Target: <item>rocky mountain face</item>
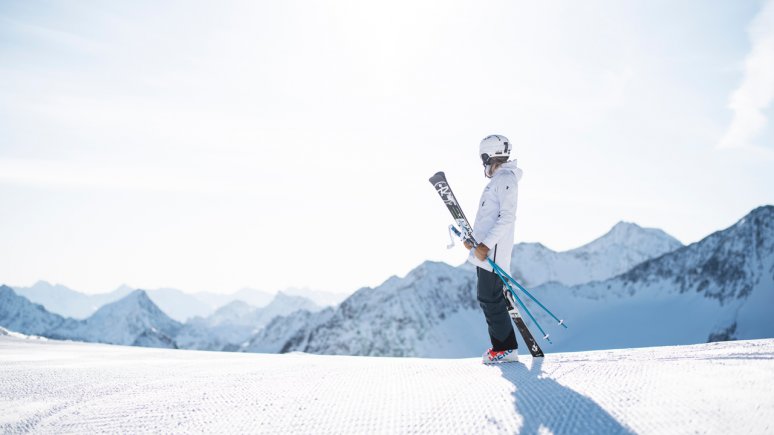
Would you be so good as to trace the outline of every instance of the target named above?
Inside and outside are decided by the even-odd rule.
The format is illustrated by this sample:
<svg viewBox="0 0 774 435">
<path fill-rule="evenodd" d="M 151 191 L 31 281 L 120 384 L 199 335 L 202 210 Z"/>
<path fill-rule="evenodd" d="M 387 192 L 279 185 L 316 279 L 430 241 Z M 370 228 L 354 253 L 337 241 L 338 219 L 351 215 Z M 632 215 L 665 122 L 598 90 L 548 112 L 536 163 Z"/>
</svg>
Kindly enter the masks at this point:
<svg viewBox="0 0 774 435">
<path fill-rule="evenodd" d="M 311 329 L 306 334 L 297 334 L 282 347 L 284 351 L 296 350 L 313 353 L 359 355 L 425 356 L 425 350 L 441 341 L 445 344 L 442 350 L 440 345 L 434 350 L 440 356 L 454 356 L 456 340 L 446 340 L 456 336 L 459 327 L 478 315 L 474 294 L 474 277 L 470 272 L 441 263 L 427 262 L 410 272 L 406 278 L 393 278 L 374 289 L 361 289 L 341 304 L 328 320 Z"/>
<path fill-rule="evenodd" d="M 46 335 L 47 332 L 54 330 L 62 325 L 66 320 L 64 317 L 48 312 L 42 305 L 33 303 L 27 299 L 16 294 L 13 289 L 4 285 L 0 285 L 0 326 L 12 331 L 33 335 Z"/>
<path fill-rule="evenodd" d="M 660 258 L 645 262 L 626 273 L 620 280 L 627 291 L 631 294 L 637 290 L 635 284 L 651 286 L 655 284 L 664 285 L 681 293 L 695 292 L 716 300 L 721 304 L 749 297 L 754 289 L 774 276 L 772 260 L 774 256 L 774 206 L 765 206 L 756 209 L 729 229 L 714 233 L 696 244 Z"/>
</svg>

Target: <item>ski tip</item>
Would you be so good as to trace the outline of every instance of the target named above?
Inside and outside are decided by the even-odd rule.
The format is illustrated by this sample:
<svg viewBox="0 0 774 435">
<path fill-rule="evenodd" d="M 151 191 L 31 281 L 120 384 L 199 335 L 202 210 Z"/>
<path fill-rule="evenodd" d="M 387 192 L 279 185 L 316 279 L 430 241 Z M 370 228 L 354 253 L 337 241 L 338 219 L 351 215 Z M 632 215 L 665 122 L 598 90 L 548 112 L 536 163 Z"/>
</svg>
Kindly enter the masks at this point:
<svg viewBox="0 0 774 435">
<path fill-rule="evenodd" d="M 445 177 L 445 175 L 443 171 L 440 171 L 436 173 L 431 177 L 430 176 L 429 181 L 432 183 L 434 183 L 440 179 L 444 179 Z"/>
</svg>

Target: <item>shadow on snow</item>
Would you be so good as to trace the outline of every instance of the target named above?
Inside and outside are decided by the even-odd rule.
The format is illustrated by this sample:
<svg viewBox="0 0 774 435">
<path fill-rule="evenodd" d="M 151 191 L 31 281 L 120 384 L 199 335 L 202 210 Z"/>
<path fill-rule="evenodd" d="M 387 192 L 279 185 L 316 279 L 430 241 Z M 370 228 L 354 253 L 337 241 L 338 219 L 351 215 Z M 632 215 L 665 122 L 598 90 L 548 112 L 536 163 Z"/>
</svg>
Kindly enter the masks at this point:
<svg viewBox="0 0 774 435">
<path fill-rule="evenodd" d="M 543 358 L 534 358 L 530 370 L 522 363 L 503 364 L 497 365 L 505 379 L 514 384 L 515 411 L 523 417 L 523 424 L 518 433 L 523 434 L 538 434 L 542 428 L 556 434 L 574 433 L 583 434 L 630 434 L 635 433 L 620 423 L 593 400 L 561 384 L 542 372 Z"/>
</svg>

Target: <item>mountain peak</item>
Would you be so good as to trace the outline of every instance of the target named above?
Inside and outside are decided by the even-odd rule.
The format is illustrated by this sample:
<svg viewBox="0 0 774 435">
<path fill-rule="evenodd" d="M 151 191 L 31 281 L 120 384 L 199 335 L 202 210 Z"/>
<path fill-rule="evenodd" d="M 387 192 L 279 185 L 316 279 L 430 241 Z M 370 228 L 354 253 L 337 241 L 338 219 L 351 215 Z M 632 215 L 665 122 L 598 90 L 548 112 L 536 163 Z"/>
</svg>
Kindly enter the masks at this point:
<svg viewBox="0 0 774 435">
<path fill-rule="evenodd" d="M 138 337 L 145 331 L 154 328 L 169 337 L 175 336 L 181 325 L 167 316 L 149 297 L 145 291 L 137 289 L 119 300 L 105 305 L 98 309 L 94 314 L 71 330 L 68 335 L 81 339 L 116 344 L 132 345 Z"/>
<path fill-rule="evenodd" d="M 149 297 L 146 291 L 141 289 L 135 289 L 121 300 L 130 301 L 136 301 L 140 303 L 153 303 Z"/>
<path fill-rule="evenodd" d="M 146 313 L 151 316 L 167 317 L 149 297 L 145 290 L 137 289 L 117 301 L 107 304 L 97 310 L 91 318 L 109 317 L 122 313 L 126 314 L 131 313 L 137 314 L 141 313 Z"/>
<path fill-rule="evenodd" d="M 640 230 L 644 229 L 635 223 L 622 220 L 618 222 L 611 228 L 610 232 L 634 231 Z"/>
<path fill-rule="evenodd" d="M 585 245 L 575 249 L 571 252 L 584 253 L 596 253 L 613 249 L 617 246 L 639 246 L 637 247 L 657 246 L 662 247 L 662 252 L 667 252 L 683 246 L 681 242 L 676 239 L 662 230 L 654 228 L 645 228 L 631 222 L 618 221 L 607 233 L 595 240 Z"/>
</svg>

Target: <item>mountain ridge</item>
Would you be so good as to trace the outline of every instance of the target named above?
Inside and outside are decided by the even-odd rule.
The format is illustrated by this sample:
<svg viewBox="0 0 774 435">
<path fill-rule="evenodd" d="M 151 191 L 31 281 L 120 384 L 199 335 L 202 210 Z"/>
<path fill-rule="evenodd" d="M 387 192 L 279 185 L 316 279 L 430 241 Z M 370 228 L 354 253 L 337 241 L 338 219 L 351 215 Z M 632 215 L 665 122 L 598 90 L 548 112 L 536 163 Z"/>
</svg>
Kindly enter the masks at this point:
<svg viewBox="0 0 774 435">
<path fill-rule="evenodd" d="M 555 251 L 540 243 L 521 243 L 514 245 L 511 263 L 511 274 L 526 286 L 535 287 L 550 282 L 556 282 L 566 285 L 572 285 L 605 279 L 624 272 L 645 260 L 665 254 L 683 246 L 681 242 L 660 229 L 645 228 L 633 223 L 620 221 L 603 235 L 579 247 L 564 251 Z"/>
</svg>

